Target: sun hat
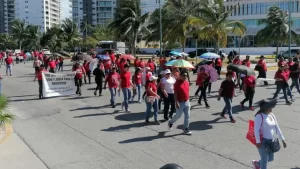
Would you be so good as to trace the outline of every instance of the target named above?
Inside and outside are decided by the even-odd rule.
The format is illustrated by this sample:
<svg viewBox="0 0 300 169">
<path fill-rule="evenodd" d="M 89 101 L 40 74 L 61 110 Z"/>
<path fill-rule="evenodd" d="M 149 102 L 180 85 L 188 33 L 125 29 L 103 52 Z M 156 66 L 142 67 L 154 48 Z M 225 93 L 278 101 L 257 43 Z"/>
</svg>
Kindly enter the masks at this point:
<svg viewBox="0 0 300 169">
<path fill-rule="evenodd" d="M 159 77 L 151 76 L 150 75 L 149 81 L 157 80 L 158 78 Z"/>
</svg>

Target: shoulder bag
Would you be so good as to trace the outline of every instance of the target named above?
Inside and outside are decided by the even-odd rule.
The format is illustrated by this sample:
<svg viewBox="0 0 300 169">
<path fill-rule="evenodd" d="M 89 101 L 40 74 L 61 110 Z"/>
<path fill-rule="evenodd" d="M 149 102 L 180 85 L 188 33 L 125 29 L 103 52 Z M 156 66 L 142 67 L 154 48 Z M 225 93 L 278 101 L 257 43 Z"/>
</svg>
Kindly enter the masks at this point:
<svg viewBox="0 0 300 169">
<path fill-rule="evenodd" d="M 267 149 L 272 152 L 275 153 L 279 151 L 281 147 L 278 137 L 277 135 L 276 138 L 274 138 L 272 142 L 268 144 Z M 272 117 L 275 123 L 276 131 L 276 136 L 277 134 L 277 123 L 275 119 L 274 115 L 271 114 Z"/>
</svg>

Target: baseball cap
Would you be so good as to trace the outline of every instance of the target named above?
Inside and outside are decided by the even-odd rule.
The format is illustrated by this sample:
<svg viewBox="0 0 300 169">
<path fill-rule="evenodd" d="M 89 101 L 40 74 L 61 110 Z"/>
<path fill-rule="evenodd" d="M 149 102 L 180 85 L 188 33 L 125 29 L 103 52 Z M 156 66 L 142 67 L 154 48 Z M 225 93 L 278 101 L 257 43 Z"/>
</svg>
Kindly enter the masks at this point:
<svg viewBox="0 0 300 169">
<path fill-rule="evenodd" d="M 157 80 L 158 78 L 159 77 L 151 76 L 150 75 L 149 81 Z"/>
<path fill-rule="evenodd" d="M 164 72 L 166 73 L 164 74 L 170 74 L 172 72 L 168 69 L 167 68 Z"/>
</svg>

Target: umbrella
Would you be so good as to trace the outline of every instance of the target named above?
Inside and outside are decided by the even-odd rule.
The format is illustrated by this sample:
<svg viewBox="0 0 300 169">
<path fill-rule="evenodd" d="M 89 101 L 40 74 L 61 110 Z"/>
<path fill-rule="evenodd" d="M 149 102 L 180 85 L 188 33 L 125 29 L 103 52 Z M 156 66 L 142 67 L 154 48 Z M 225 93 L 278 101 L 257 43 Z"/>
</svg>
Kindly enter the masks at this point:
<svg viewBox="0 0 300 169">
<path fill-rule="evenodd" d="M 104 60 L 110 60 L 110 57 L 106 55 L 97 55 L 96 58 Z"/>
<path fill-rule="evenodd" d="M 179 59 L 178 60 L 174 60 L 170 61 L 165 64 L 167 66 L 172 66 L 178 68 L 185 68 L 194 69 L 194 66 L 189 62 L 185 60 Z"/>
<path fill-rule="evenodd" d="M 171 51 L 170 54 L 173 55 L 182 56 L 181 53 L 175 51 Z"/>
<path fill-rule="evenodd" d="M 130 54 L 123 54 L 119 57 L 121 58 L 125 58 L 123 59 L 127 60 L 130 59 L 128 60 L 133 60 L 136 58 L 132 55 Z"/>
<path fill-rule="evenodd" d="M 255 74 L 254 70 L 244 65 L 241 65 L 231 64 L 227 66 L 227 69 L 231 70 L 235 72 L 244 74 L 248 76 L 252 75 L 256 75 Z"/>
<path fill-rule="evenodd" d="M 205 59 L 211 59 L 220 58 L 220 56 L 214 53 L 209 52 L 205 53 L 198 57 Z"/>
<path fill-rule="evenodd" d="M 217 81 L 219 76 L 216 70 L 217 69 L 215 69 L 209 65 L 202 65 L 198 68 L 197 73 L 199 73 L 201 68 L 203 67 L 205 69 L 205 73 L 206 71 L 210 76 L 210 82 L 215 82 Z"/>
<path fill-rule="evenodd" d="M 60 51 L 56 52 L 63 56 L 70 57 L 71 58 L 72 57 L 68 52 L 64 51 Z"/>
<path fill-rule="evenodd" d="M 213 63 L 213 61 L 209 60 L 203 60 L 199 63 L 200 67 L 202 65 L 209 65 Z"/>
<path fill-rule="evenodd" d="M 183 56 L 188 56 L 190 55 L 184 52 L 181 52 L 183 53 L 179 53 Z"/>
</svg>

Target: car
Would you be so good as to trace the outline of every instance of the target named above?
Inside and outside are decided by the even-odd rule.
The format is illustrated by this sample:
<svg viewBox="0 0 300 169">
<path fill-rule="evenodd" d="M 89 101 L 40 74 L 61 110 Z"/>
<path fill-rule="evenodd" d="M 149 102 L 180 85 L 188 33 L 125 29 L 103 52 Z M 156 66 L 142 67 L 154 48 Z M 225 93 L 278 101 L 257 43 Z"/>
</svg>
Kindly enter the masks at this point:
<svg viewBox="0 0 300 169">
<path fill-rule="evenodd" d="M 284 51 L 286 52 L 281 52 L 281 53 L 277 55 L 277 59 L 279 56 L 283 56 L 285 58 L 283 59 L 288 59 L 289 57 L 289 51 Z M 291 57 L 296 56 L 297 52 L 299 49 L 291 49 Z"/>
<path fill-rule="evenodd" d="M 197 49 L 197 55 L 200 56 L 205 53 L 208 52 L 210 52 L 210 50 L 204 49 Z M 188 53 L 190 58 L 192 58 L 196 57 L 196 50 L 194 51 L 192 51 Z"/>
</svg>

